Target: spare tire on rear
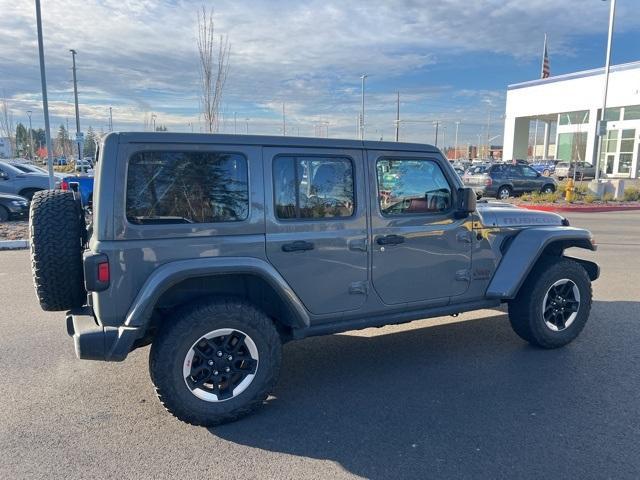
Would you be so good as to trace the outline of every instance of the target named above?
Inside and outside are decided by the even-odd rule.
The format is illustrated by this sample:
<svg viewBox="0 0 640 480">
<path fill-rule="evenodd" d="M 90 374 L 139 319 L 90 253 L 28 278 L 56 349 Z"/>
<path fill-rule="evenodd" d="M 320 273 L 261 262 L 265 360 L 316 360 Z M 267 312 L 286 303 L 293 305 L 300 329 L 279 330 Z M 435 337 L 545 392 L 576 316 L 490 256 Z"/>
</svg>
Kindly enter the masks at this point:
<svg viewBox="0 0 640 480">
<path fill-rule="evenodd" d="M 74 192 L 58 190 L 43 190 L 34 194 L 31 204 L 29 229 L 32 270 L 36 293 L 42 309 L 46 311 L 62 311 L 82 306 L 86 302 L 82 257 L 83 246 L 86 241 L 86 228 L 82 208 L 74 196 Z"/>
</svg>

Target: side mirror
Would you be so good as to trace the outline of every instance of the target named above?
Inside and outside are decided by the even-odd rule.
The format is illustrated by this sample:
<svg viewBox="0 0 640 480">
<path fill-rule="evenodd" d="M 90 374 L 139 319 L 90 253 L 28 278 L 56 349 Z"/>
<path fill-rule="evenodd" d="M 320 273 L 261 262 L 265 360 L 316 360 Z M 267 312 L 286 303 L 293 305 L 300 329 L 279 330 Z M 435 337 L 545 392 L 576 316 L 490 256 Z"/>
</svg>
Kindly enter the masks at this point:
<svg viewBox="0 0 640 480">
<path fill-rule="evenodd" d="M 464 218 L 475 211 L 476 207 L 477 197 L 475 191 L 471 188 L 466 187 L 458 189 L 458 207 L 456 211 L 456 218 Z"/>
</svg>

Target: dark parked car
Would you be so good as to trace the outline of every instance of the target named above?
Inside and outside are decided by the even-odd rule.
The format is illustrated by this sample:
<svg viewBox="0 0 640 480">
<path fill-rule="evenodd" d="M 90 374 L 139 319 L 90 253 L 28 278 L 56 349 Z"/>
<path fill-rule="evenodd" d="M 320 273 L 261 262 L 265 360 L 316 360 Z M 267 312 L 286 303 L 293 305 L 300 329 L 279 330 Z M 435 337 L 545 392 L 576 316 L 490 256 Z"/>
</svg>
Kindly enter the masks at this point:
<svg viewBox="0 0 640 480">
<path fill-rule="evenodd" d="M 538 160 L 531 164 L 532 168 L 540 173 L 544 176 L 550 176 L 554 174 L 557 162 L 554 160 Z"/>
<path fill-rule="evenodd" d="M 49 177 L 44 173 L 26 173 L 12 165 L 5 162 L 0 162 L 0 192 L 4 193 L 15 194 L 31 199 L 35 192 L 49 188 Z"/>
<path fill-rule="evenodd" d="M 478 197 L 495 197 L 499 199 L 504 199 L 521 194 L 536 191 L 547 193 L 555 192 L 557 185 L 553 178 L 543 176 L 528 165 L 500 163 L 496 164 L 473 167 L 467 171 L 463 177 L 463 182 L 474 190 Z"/>
<path fill-rule="evenodd" d="M 563 180 L 565 178 L 573 178 L 575 168 L 576 174 L 576 180 L 595 179 L 596 168 L 592 164 L 585 162 L 561 162 L 556 165 L 555 175 L 559 180 Z"/>
<path fill-rule="evenodd" d="M 29 202 L 26 198 L 16 195 L 0 193 L 0 222 L 15 219 L 24 219 L 28 218 L 29 206 Z"/>
</svg>

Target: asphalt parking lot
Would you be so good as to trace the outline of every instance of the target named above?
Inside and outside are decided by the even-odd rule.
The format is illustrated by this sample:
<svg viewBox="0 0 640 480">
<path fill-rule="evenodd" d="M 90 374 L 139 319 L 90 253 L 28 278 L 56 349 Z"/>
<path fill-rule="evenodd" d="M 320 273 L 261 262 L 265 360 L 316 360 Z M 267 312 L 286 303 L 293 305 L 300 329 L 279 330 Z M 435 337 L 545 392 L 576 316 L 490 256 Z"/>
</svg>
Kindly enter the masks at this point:
<svg viewBox="0 0 640 480">
<path fill-rule="evenodd" d="M 640 472 L 640 212 L 570 215 L 571 224 L 592 229 L 600 246 L 597 253 L 579 253 L 600 263 L 603 275 L 594 285 L 595 299 L 590 320 L 579 339 L 565 348 L 546 352 L 530 347 L 513 334 L 503 311 L 493 310 L 301 341 L 286 345 L 282 375 L 273 396 L 259 413 L 236 423 L 209 430 L 183 424 L 166 413 L 155 397 L 147 372 L 148 349 L 135 350 L 123 364 L 77 361 L 64 326 L 64 314 L 41 312 L 33 293 L 27 250 L 0 253 L 0 478 L 244 478 L 375 478 L 594 478 L 637 479 Z"/>
</svg>

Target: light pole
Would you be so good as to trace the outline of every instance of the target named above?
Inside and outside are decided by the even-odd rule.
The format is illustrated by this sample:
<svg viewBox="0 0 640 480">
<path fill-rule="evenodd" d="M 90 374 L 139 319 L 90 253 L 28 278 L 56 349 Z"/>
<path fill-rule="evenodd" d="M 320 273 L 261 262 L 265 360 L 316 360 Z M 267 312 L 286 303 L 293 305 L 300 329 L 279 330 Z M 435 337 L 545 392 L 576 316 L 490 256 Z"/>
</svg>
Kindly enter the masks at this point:
<svg viewBox="0 0 640 480">
<path fill-rule="evenodd" d="M 77 88 L 76 67 L 75 57 L 77 53 L 74 49 L 70 49 L 72 56 L 72 63 L 74 91 L 75 110 L 76 124 L 76 141 L 78 153 L 78 160 L 81 160 L 82 156 L 81 145 L 81 136 L 79 115 L 78 96 Z"/>
<path fill-rule="evenodd" d="M 109 130 L 110 132 L 113 131 L 113 123 L 112 112 L 112 108 L 110 105 L 109 110 Z"/>
<path fill-rule="evenodd" d="M 361 106 L 360 129 L 360 139 L 364 141 L 365 131 L 365 80 L 368 75 L 364 73 L 361 77 Z"/>
<path fill-rule="evenodd" d="M 53 171 L 52 145 L 50 131 L 48 104 L 45 66 L 43 42 L 42 23 L 41 15 L 40 0 L 35 0 L 38 42 L 39 52 L 39 59 L 41 76 L 42 92 L 43 109 L 45 125 L 45 134 L 48 160 L 47 160 L 49 180 L 49 188 L 53 190 L 55 185 Z"/>
<path fill-rule="evenodd" d="M 435 139 L 434 144 L 436 148 L 438 144 L 438 139 L 439 121 L 434 121 L 433 124 L 435 128 Z"/>
<path fill-rule="evenodd" d="M 246 134 L 249 134 L 249 118 L 245 118 L 246 128 Z"/>
<path fill-rule="evenodd" d="M 459 129 L 460 121 L 456 121 L 455 124 L 456 127 L 455 132 L 455 148 L 454 159 L 457 160 L 458 156 L 458 133 Z"/>
<path fill-rule="evenodd" d="M 395 132 L 395 142 L 399 142 L 400 117 L 400 93 L 398 90 L 397 95 L 396 113 Z"/>
<path fill-rule="evenodd" d="M 616 0 L 610 0 L 610 7 L 608 33 L 605 66 L 605 74 L 603 94 L 603 104 L 601 114 L 601 121 L 597 123 L 598 132 L 596 132 L 600 138 L 598 144 L 596 163 L 595 182 L 598 195 L 600 190 L 598 187 L 600 180 L 600 169 L 602 149 L 602 145 L 603 141 L 602 137 L 606 135 L 606 123 L 604 123 L 606 108 L 610 67 L 610 59 L 612 44 L 612 37 L 614 26 L 615 14 Z M 604 128 L 600 128 L 601 122 L 604 126 Z"/>
<path fill-rule="evenodd" d="M 237 112 L 234 112 L 234 134 L 237 134 Z"/>
<path fill-rule="evenodd" d="M 156 114 L 152 114 L 152 120 L 153 130 L 155 133 L 156 129 Z"/>
<path fill-rule="evenodd" d="M 32 115 L 32 111 L 27 111 L 27 113 L 29 120 L 29 138 L 30 158 L 30 159 L 32 163 L 34 159 L 33 148 L 33 144 L 32 125 L 32 121 L 31 117 Z"/>
</svg>

